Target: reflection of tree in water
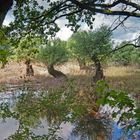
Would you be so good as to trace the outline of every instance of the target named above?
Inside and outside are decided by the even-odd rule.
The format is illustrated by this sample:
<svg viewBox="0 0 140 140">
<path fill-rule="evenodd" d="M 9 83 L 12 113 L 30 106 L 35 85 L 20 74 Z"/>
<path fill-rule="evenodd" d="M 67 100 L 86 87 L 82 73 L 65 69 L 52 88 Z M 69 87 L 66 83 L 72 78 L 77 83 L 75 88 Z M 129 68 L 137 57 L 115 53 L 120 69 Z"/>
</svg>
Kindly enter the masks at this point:
<svg viewBox="0 0 140 140">
<path fill-rule="evenodd" d="M 80 121 L 79 119 L 75 124 L 75 128 L 73 130 L 72 135 L 77 136 L 77 137 L 80 136 L 80 140 L 106 140 L 111 139 L 112 129 L 112 122 L 108 120 L 102 119 L 96 119 L 92 117 L 88 116 L 85 116 L 87 117 L 83 117 Z"/>
<path fill-rule="evenodd" d="M 50 138 L 53 140 L 55 140 L 57 136 L 55 134 L 56 131 L 58 130 L 62 120 L 60 119 L 62 119 L 59 115 L 61 114 L 57 114 L 58 110 L 57 109 L 53 103 L 53 99 L 49 98 L 49 96 L 43 96 L 43 94 L 36 94 L 31 91 L 27 91 L 27 93 L 20 96 L 18 100 L 14 109 L 14 112 L 11 113 L 11 117 L 15 118 L 19 121 L 19 125 L 18 128 L 14 134 L 9 137 L 9 140 L 26 140 L 30 139 L 45 140 L 49 138 Z M 48 127 L 49 130 L 46 130 L 46 134 L 42 135 L 41 136 L 34 133 L 31 129 L 34 128 L 38 128 L 42 125 L 41 123 L 41 119 L 47 120 L 49 126 Z M 7 113 L 6 115 L 4 116 L 10 117 Z M 6 113 L 8 112 L 4 112 Z M 10 110 L 9 111 L 10 113 Z"/>
<path fill-rule="evenodd" d="M 106 134 L 110 136 L 110 126 L 109 124 L 105 122 L 101 122 L 100 120 L 96 120 L 92 118 L 86 117 L 82 117 L 84 116 L 87 109 L 86 105 L 83 106 L 83 102 L 76 102 L 74 96 L 75 92 L 73 90 L 71 86 L 70 89 L 72 90 L 66 89 L 65 88 L 65 92 L 62 90 L 52 91 L 51 93 L 45 92 L 40 92 L 36 93 L 32 91 L 23 91 L 24 94 L 20 95 L 17 100 L 15 106 L 11 110 L 7 104 L 3 104 L 1 105 L 0 116 L 2 118 L 10 118 L 10 117 L 14 118 L 19 121 L 19 125 L 15 133 L 8 138 L 8 140 L 33 140 L 31 139 L 40 140 L 47 140 L 47 139 L 51 140 L 60 139 L 56 134 L 57 131 L 61 129 L 61 124 L 64 122 L 70 122 L 76 125 L 72 135 L 76 135 L 81 136 L 81 140 L 85 138 L 89 140 L 93 140 L 98 137 L 103 137 L 105 140 Z M 40 126 L 41 126 L 41 119 L 47 120 L 48 126 L 48 130 L 46 130 L 46 134 L 40 136 L 36 134 L 32 131 L 32 128 L 36 128 Z M 70 114 L 72 115 L 67 115 Z"/>
</svg>

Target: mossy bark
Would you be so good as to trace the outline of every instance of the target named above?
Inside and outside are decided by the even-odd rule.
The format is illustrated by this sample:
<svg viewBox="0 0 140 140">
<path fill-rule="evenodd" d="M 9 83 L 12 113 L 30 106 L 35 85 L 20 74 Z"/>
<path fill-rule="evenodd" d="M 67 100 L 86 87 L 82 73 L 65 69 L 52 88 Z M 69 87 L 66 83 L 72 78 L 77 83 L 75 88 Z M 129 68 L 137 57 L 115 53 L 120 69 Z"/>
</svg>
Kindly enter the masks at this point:
<svg viewBox="0 0 140 140">
<path fill-rule="evenodd" d="M 51 65 L 48 65 L 48 70 L 49 74 L 56 78 L 67 78 L 65 74 L 60 71 L 54 69 L 54 65 L 53 64 L 49 64 Z"/>
</svg>

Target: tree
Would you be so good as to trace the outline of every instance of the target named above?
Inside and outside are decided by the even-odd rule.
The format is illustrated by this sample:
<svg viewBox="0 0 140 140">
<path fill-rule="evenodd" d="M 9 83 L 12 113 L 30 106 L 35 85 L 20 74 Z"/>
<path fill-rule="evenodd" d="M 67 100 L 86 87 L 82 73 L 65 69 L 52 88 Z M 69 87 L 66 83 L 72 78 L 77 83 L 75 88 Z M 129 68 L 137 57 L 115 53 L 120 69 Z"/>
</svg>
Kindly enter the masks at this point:
<svg viewBox="0 0 140 140">
<path fill-rule="evenodd" d="M 131 63 L 131 54 L 133 50 L 133 47 L 130 45 L 128 45 L 123 48 L 115 52 L 112 57 L 112 61 L 113 61 L 117 64 L 124 65 L 125 66 Z M 122 42 L 119 46 L 118 44 L 116 48 L 120 48 L 125 45 L 129 43 L 130 42 L 123 41 L 125 42 Z"/>
<path fill-rule="evenodd" d="M 134 48 L 134 49 L 131 55 L 131 64 L 134 64 L 140 66 L 140 48 Z"/>
<path fill-rule="evenodd" d="M 82 22 L 87 24 L 91 29 L 93 28 L 94 18 L 95 20 L 94 16 L 98 13 L 106 15 L 119 16 L 115 21 L 119 21 L 119 24 L 111 30 L 114 30 L 130 17 L 135 17 L 139 18 L 140 16 L 140 3 L 139 1 L 129 0 L 114 0 L 110 1 L 102 0 L 80 0 L 82 1 L 76 0 L 43 0 L 39 1 L 35 0 L 14 0 L 14 4 L 13 5 L 13 0 L 1 0 L 0 3 L 0 28 L 6 15 L 11 6 L 14 5 L 14 9 L 13 14 L 14 12 L 15 19 L 13 23 L 11 23 L 11 29 L 10 36 L 15 36 L 18 40 L 22 38 L 21 37 L 25 36 L 31 32 L 35 34 L 42 35 L 46 38 L 50 35 L 56 35 L 54 34 L 60 30 L 60 29 L 56 21 L 65 18 L 69 22 L 65 22 L 65 26 L 71 27 L 72 31 L 77 31 L 81 25 Z M 140 47 L 135 45 L 134 47 Z"/>
<path fill-rule="evenodd" d="M 87 40 L 88 34 L 88 32 L 84 31 L 80 31 L 72 35 L 69 39 L 67 43 L 67 48 L 70 53 L 71 57 L 77 60 L 79 64 L 80 68 L 80 69 L 84 69 L 86 67 L 86 63 L 90 57 L 87 56 L 91 55 L 89 53 L 90 50 L 87 49 L 89 49 L 87 45 L 88 43 L 88 38 Z"/>
<path fill-rule="evenodd" d="M 31 60 L 33 60 L 35 57 L 38 51 L 38 45 L 40 45 L 40 38 L 33 37 L 29 35 L 27 36 L 22 38 L 18 44 L 18 46 L 15 50 L 15 55 L 18 61 L 22 61 L 21 60 L 25 62 L 26 66 L 26 76 L 32 76 L 34 75 L 34 71 L 32 67 Z"/>
<path fill-rule="evenodd" d="M 94 19 L 94 15 L 98 13 L 107 15 L 120 16 L 125 16 L 121 23 L 129 17 L 140 17 L 140 4 L 138 1 L 118 0 L 107 1 L 103 0 L 80 0 L 82 1 L 76 0 L 43 0 L 39 1 L 35 0 L 15 0 L 14 10 L 15 20 L 12 27 L 17 28 L 19 34 L 21 35 L 21 32 L 23 29 L 29 32 L 35 32 L 39 34 L 51 35 L 58 31 L 59 29 L 58 24 L 57 26 L 56 20 L 57 20 L 64 17 L 68 20 L 68 23 L 66 23 L 66 26 L 70 26 L 73 30 L 77 30 L 80 26 L 82 21 L 83 22 L 87 23 L 86 24 L 92 28 Z M 6 0 L 8 4 L 12 4 L 12 0 L 11 1 Z M 4 0 L 2 0 L 1 5 L 4 5 Z M 4 10 L 2 9 L 2 11 L 6 11 Z M 120 20 L 119 17 L 118 20 Z M 25 33 L 24 31 L 23 34 Z"/>
<path fill-rule="evenodd" d="M 70 48 L 76 56 L 79 56 L 80 58 L 89 59 L 93 61 L 95 65 L 96 71 L 94 79 L 95 83 L 98 80 L 103 79 L 103 72 L 100 59 L 101 59 L 103 55 L 104 55 L 109 51 L 111 50 L 111 34 L 110 30 L 107 26 L 103 25 L 101 27 L 94 31 L 87 31 L 89 32 L 84 31 L 78 32 L 72 35 L 70 39 L 68 44 Z"/>
<path fill-rule="evenodd" d="M 112 61 L 116 63 L 114 64 L 124 65 L 124 66 L 132 64 L 135 65 L 139 65 L 140 63 L 140 58 L 139 60 L 140 53 L 140 49 L 138 48 L 134 48 L 133 45 L 132 45 L 127 41 L 123 41 L 121 44 L 117 45 L 116 49 L 116 51 L 119 47 L 120 49 L 112 54 Z"/>
<path fill-rule="evenodd" d="M 60 40 L 61 39 L 57 39 L 53 40 L 48 41 L 48 43 L 47 44 L 40 47 L 38 56 L 36 57 L 45 64 L 47 65 L 49 74 L 50 74 L 54 77 L 57 78 L 62 77 L 66 77 L 66 75 L 61 72 L 54 69 L 54 65 L 62 64 L 63 63 L 67 61 L 68 59 L 68 54 L 66 48 L 65 49 L 66 44 L 65 42 Z"/>
</svg>

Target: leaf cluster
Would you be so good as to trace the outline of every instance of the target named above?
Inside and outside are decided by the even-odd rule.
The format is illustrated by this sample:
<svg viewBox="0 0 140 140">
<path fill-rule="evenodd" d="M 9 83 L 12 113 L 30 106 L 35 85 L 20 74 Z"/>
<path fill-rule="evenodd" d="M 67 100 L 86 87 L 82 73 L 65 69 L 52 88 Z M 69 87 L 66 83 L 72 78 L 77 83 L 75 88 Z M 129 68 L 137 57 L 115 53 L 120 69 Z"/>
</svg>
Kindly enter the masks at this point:
<svg viewBox="0 0 140 140">
<path fill-rule="evenodd" d="M 135 131 L 139 130 L 140 122 L 140 118 L 139 114 L 140 112 L 140 108 L 139 108 L 135 105 L 135 101 L 125 92 L 123 91 L 119 91 L 112 89 L 103 81 L 98 81 L 97 84 L 96 91 L 98 97 L 100 94 L 100 98 L 98 98 L 97 103 L 97 104 L 102 105 L 108 105 L 115 109 L 111 112 L 113 118 L 117 118 L 119 114 L 119 119 L 117 123 L 121 125 L 128 131 L 132 129 L 137 130 Z"/>
<path fill-rule="evenodd" d="M 53 65 L 57 64 L 61 64 L 67 61 L 68 59 L 68 53 L 66 49 L 66 42 L 62 41 L 59 39 L 54 39 L 56 40 L 51 40 L 46 43 L 48 44 L 45 44 L 41 46 L 40 45 L 39 51 L 39 55 L 38 53 L 37 59 L 38 59 L 43 62 L 43 63 L 47 65 L 48 64 L 53 64 Z"/>
<path fill-rule="evenodd" d="M 116 63 L 117 64 L 126 66 L 124 65 L 132 65 L 130 64 L 135 65 L 139 65 L 140 63 L 140 48 L 135 48 L 131 45 L 128 44 L 130 43 L 125 41 L 123 42 L 116 47 L 116 49 L 119 48 L 123 47 L 125 44 L 128 45 L 123 48 L 117 51 L 112 54 L 112 61 Z"/>
<path fill-rule="evenodd" d="M 80 31 L 76 33 L 74 33 L 68 41 L 68 49 L 70 50 L 74 57 L 86 58 L 90 59 L 94 56 L 95 56 L 99 59 L 109 51 L 110 51 L 112 46 L 111 41 L 111 32 L 109 28 L 107 26 L 103 25 L 102 26 L 94 31 Z"/>
</svg>

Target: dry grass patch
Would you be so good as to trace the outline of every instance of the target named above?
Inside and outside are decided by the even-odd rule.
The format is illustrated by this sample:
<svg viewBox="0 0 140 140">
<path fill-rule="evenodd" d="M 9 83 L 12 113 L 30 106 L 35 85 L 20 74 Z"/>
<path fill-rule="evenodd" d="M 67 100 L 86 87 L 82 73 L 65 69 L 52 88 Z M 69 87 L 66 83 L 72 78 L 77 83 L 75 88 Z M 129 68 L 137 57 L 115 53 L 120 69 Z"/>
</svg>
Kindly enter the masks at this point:
<svg viewBox="0 0 140 140">
<path fill-rule="evenodd" d="M 135 67 L 130 67 L 130 66 L 128 67 L 110 67 L 105 70 L 105 73 L 106 79 L 113 88 L 117 89 L 121 89 L 126 91 L 130 93 L 140 93 L 140 69 L 139 69 Z"/>
</svg>

